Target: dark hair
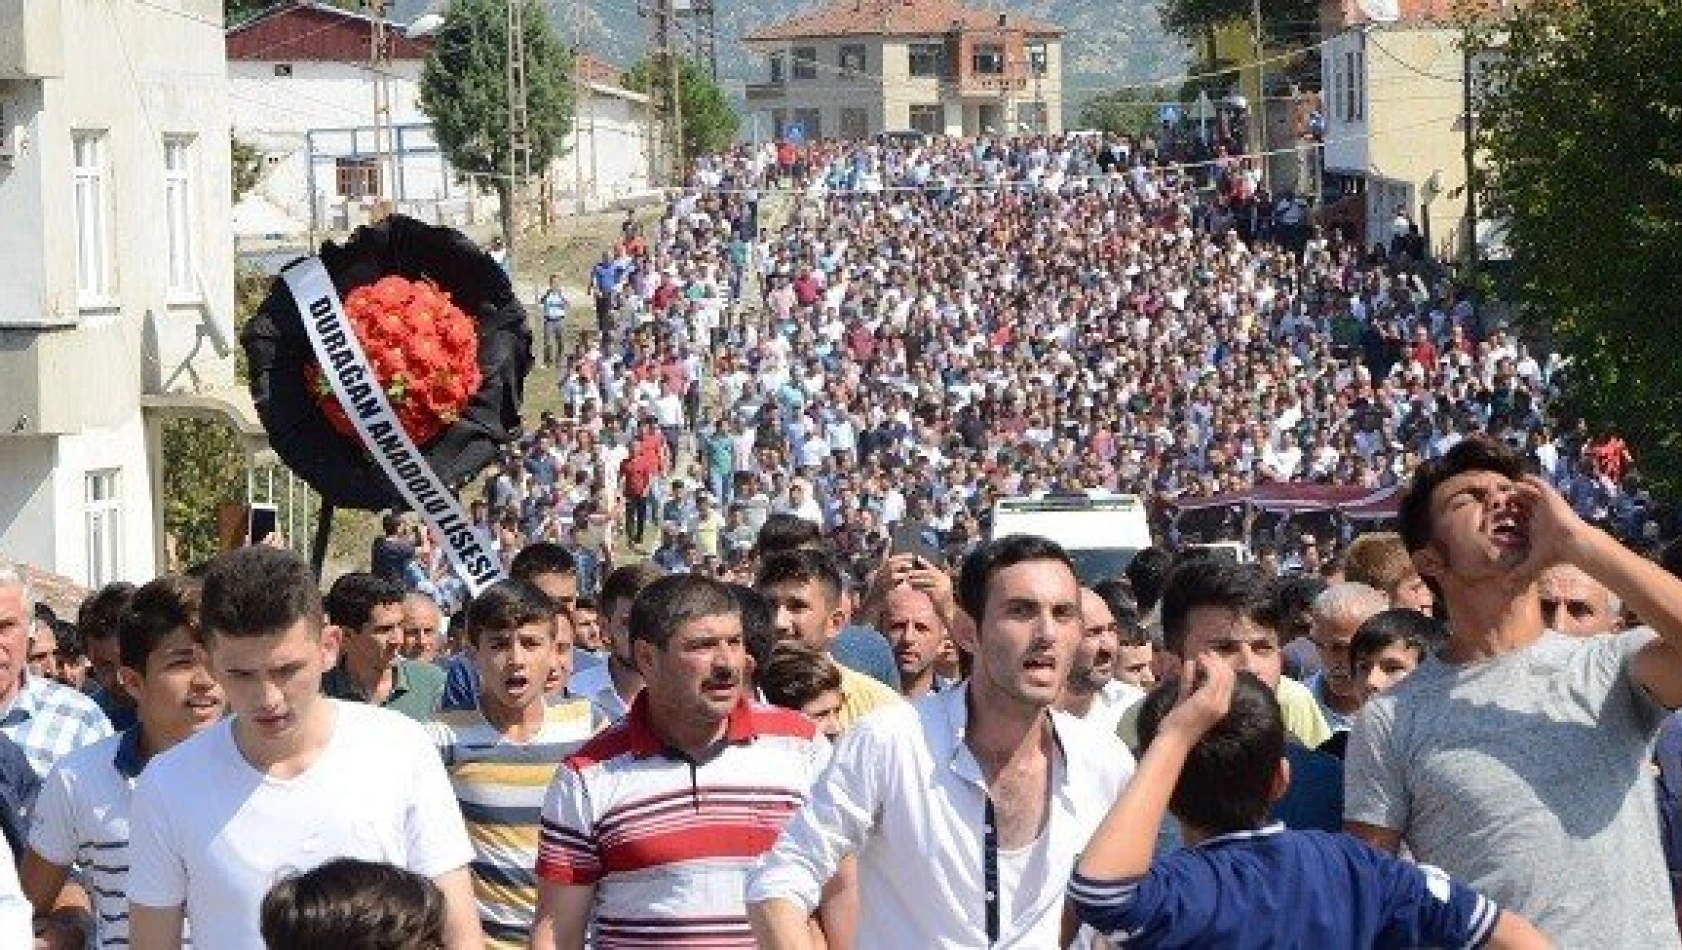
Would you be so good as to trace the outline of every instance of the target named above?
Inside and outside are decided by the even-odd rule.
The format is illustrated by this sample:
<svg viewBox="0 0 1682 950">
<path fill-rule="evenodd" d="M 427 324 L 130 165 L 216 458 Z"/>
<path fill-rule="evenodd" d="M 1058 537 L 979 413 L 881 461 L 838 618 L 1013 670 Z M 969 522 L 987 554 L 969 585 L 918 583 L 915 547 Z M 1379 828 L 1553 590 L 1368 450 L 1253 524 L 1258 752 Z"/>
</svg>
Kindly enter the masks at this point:
<svg viewBox="0 0 1682 950">
<path fill-rule="evenodd" d="M 665 575 L 664 571 L 651 561 L 644 561 L 615 567 L 603 581 L 599 595 L 600 609 L 603 614 L 611 613 L 620 601 L 634 601 L 644 588 Z"/>
<path fill-rule="evenodd" d="M 595 597 L 588 596 L 579 596 L 574 603 L 574 612 L 586 610 L 595 611 L 599 611 L 599 605 Z"/>
<path fill-rule="evenodd" d="M 136 591 L 118 622 L 119 656 L 121 665 L 145 673 L 147 661 L 162 640 L 184 627 L 197 639 L 203 586 L 201 582 L 185 576 L 166 574 L 152 580 Z"/>
<path fill-rule="evenodd" d="M 843 578 L 833 560 L 823 551 L 810 548 L 800 548 L 771 554 L 762 560 L 757 570 L 754 587 L 761 590 L 769 586 L 786 583 L 803 584 L 815 582 L 823 589 L 831 608 L 839 602 L 843 588 Z"/>
<path fill-rule="evenodd" d="M 402 526 L 403 521 L 401 515 L 395 512 L 388 511 L 381 516 L 381 524 L 383 533 L 389 535 L 397 532 Z"/>
<path fill-rule="evenodd" d="M 822 528 L 810 521 L 788 512 L 780 512 L 769 515 L 762 525 L 756 537 L 753 552 L 761 558 L 780 553 L 806 548 L 823 548 Z"/>
<path fill-rule="evenodd" d="M 54 624 L 54 632 L 56 643 L 56 655 L 61 659 L 77 659 L 85 656 L 85 650 L 84 641 L 79 629 L 74 622 L 62 620 Z"/>
<path fill-rule="evenodd" d="M 1137 605 L 1124 580 L 1111 578 L 1099 582 L 1090 589 L 1106 604 L 1116 625 L 1119 646 L 1143 646 L 1151 642 L 1143 626 Z"/>
<path fill-rule="evenodd" d="M 1130 585 L 1140 611 L 1147 613 L 1157 605 L 1173 561 L 1173 555 L 1165 549 L 1153 546 L 1143 549 L 1136 554 L 1125 569 L 1124 574 Z"/>
<path fill-rule="evenodd" d="M 1301 628 L 1299 621 L 1307 618 L 1313 601 L 1330 586 L 1327 579 L 1317 574 L 1294 574 L 1275 578 L 1270 585 L 1274 616 L 1278 625 L 1281 644 L 1308 635 L 1309 630 Z"/>
<path fill-rule="evenodd" d="M 1242 565 L 1219 557 L 1199 557 L 1186 560 L 1171 572 L 1162 591 L 1160 615 L 1166 649 L 1182 658 L 1189 614 L 1192 610 L 1202 607 L 1224 608 L 1267 628 L 1278 631 L 1279 619 L 1265 579 L 1259 569 L 1252 565 Z"/>
<path fill-rule="evenodd" d="M 1361 659 L 1372 656 L 1400 642 L 1413 649 L 1421 658 L 1447 640 L 1447 631 L 1441 622 L 1416 610 L 1409 608 L 1391 608 L 1373 615 L 1359 625 L 1349 647 L 1349 656 L 1352 669 Z"/>
<path fill-rule="evenodd" d="M 322 600 L 314 577 L 303 559 L 289 551 L 264 545 L 241 547 L 212 559 L 204 573 L 201 600 L 201 628 L 207 636 L 258 637 L 281 633 L 304 619 L 319 631 L 323 615 Z"/>
<path fill-rule="evenodd" d="M 1432 541 L 1431 497 L 1436 488 L 1453 477 L 1470 472 L 1490 472 L 1516 480 L 1524 475 L 1527 467 L 1524 457 L 1504 442 L 1483 434 L 1473 434 L 1456 444 L 1441 458 L 1425 461 L 1416 468 L 1411 483 L 1401 498 L 1398 515 L 1400 536 L 1409 552 L 1425 549 Z"/>
<path fill-rule="evenodd" d="M 770 663 L 772 654 L 777 644 L 774 609 L 770 601 L 751 587 L 738 584 L 728 584 L 729 588 L 737 600 L 740 613 L 745 649 L 754 662 L 756 671 L 762 670 Z"/>
<path fill-rule="evenodd" d="M 738 598 L 727 584 L 701 575 L 684 573 L 664 576 L 652 582 L 639 593 L 632 605 L 628 621 L 630 639 L 646 641 L 661 649 L 665 649 L 674 633 L 687 624 L 699 619 L 724 615 L 742 616 Z"/>
<path fill-rule="evenodd" d="M 1673 576 L 1682 578 L 1682 537 L 1669 542 L 1660 552 L 1657 561 L 1662 568 Z"/>
<path fill-rule="evenodd" d="M 118 635 L 118 626 L 122 615 L 127 609 L 137 590 L 134 584 L 126 582 L 114 582 L 104 586 L 83 601 L 78 610 L 76 623 L 84 639 L 105 640 Z"/>
<path fill-rule="evenodd" d="M 1010 535 L 983 543 L 968 555 L 963 562 L 956 592 L 958 603 L 972 619 L 979 630 L 993 579 L 999 571 L 1023 563 L 1038 561 L 1057 561 L 1076 574 L 1073 562 L 1061 546 L 1045 538 L 1033 535 Z"/>
<path fill-rule="evenodd" d="M 532 580 L 539 576 L 554 574 L 576 576 L 578 572 L 576 559 L 572 553 L 560 545 L 552 542 L 537 542 L 524 547 L 514 557 L 509 566 L 509 576 L 526 580 Z"/>
<path fill-rule="evenodd" d="M 1189 752 L 1170 799 L 1170 811 L 1181 822 L 1213 835 L 1253 829 L 1265 822 L 1273 804 L 1271 792 L 1280 761 L 1285 755 L 1285 731 L 1281 710 L 1273 692 L 1251 673 L 1239 672 L 1236 677 L 1230 708 L 1226 715 L 1195 744 Z M 1143 701 L 1138 724 L 1141 749 L 1147 748 L 1156 736 L 1161 723 L 1179 698 L 1180 683 L 1170 682 L 1158 687 Z"/>
<path fill-rule="evenodd" d="M 467 634 L 469 641 L 477 646 L 486 632 L 511 630 L 533 624 L 548 624 L 555 618 L 558 609 L 556 602 L 529 580 L 515 577 L 494 583 L 470 601 L 466 609 Z"/>
<path fill-rule="evenodd" d="M 330 622 L 349 631 L 356 631 L 368 623 L 374 608 L 391 604 L 401 605 L 406 593 L 401 584 L 373 574 L 356 572 L 343 575 L 334 582 L 325 599 L 326 612 Z"/>
<path fill-rule="evenodd" d="M 838 666 L 829 656 L 795 643 L 784 643 L 777 646 L 766 663 L 760 669 L 756 680 L 767 701 L 775 705 L 798 711 L 825 693 L 841 689 L 842 675 Z"/>
<path fill-rule="evenodd" d="M 444 947 L 445 901 L 437 886 L 426 877 L 392 865 L 341 858 L 273 884 L 261 905 L 260 928 L 267 950 L 313 950 L 330 947 L 340 950 L 440 950 Z"/>
</svg>

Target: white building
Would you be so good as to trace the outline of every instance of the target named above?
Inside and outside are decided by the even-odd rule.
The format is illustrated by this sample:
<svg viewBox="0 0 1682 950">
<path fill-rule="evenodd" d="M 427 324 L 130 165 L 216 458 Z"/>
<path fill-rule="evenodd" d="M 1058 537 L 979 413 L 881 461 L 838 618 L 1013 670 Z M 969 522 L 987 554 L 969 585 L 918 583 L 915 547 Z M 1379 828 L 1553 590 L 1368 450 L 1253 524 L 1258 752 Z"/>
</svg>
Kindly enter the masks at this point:
<svg viewBox="0 0 1682 950">
<path fill-rule="evenodd" d="M 224 415 L 252 432 L 250 401 L 235 389 L 231 354 L 233 287 L 229 194 L 229 117 L 220 0 L 163 0 L 147 4 L 100 0 L 0 0 L 0 242 L 0 516 L 0 554 L 94 586 L 115 579 L 148 580 L 160 566 L 162 546 L 157 481 L 158 428 L 163 415 L 181 411 Z"/>
<path fill-rule="evenodd" d="M 368 221 L 377 197 L 390 200 L 397 211 L 425 220 L 456 226 L 496 220 L 495 198 L 465 182 L 440 152 L 420 103 L 420 79 L 433 39 L 405 37 L 402 12 L 387 20 L 391 63 L 379 74 L 386 89 L 391 137 L 384 161 L 374 135 L 375 75 L 370 64 L 372 19 L 367 15 L 308 0 L 294 0 L 232 27 L 226 33 L 234 133 L 263 153 L 267 167 L 256 188 L 237 211 L 241 238 L 266 236 L 282 225 L 290 236 L 315 230 L 343 230 Z M 618 70 L 584 55 L 578 71 L 577 124 L 553 170 L 552 191 L 564 211 L 593 208 L 648 194 L 647 97 L 618 87 Z M 279 215 L 254 213 L 249 206 L 258 202 Z"/>
</svg>

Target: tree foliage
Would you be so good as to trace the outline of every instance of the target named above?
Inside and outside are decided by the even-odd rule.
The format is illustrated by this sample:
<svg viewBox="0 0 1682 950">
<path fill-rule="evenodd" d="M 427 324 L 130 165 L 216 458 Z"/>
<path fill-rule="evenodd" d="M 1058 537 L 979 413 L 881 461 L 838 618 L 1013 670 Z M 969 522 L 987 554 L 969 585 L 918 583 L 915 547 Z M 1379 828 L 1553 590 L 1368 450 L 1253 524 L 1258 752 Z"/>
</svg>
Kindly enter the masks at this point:
<svg viewBox="0 0 1682 950">
<path fill-rule="evenodd" d="M 1161 101 L 1178 101 L 1171 91 L 1156 87 L 1127 87 L 1097 94 L 1083 104 L 1079 113 L 1078 128 L 1093 129 L 1109 133 L 1142 135 L 1154 133 L 1159 127 Z"/>
<path fill-rule="evenodd" d="M 1252 22 L 1254 10 L 1253 0 L 1161 0 L 1159 11 L 1164 26 L 1170 31 L 1193 41 L 1202 38 L 1207 31 L 1232 21 Z M 1261 17 L 1269 45 L 1300 42 L 1318 36 L 1319 0 L 1261 0 Z"/>
<path fill-rule="evenodd" d="M 498 193 L 506 234 L 511 241 L 512 204 L 509 192 L 511 108 L 507 75 L 509 47 L 506 0 L 453 0 L 421 75 L 420 108 L 433 120 L 435 137 L 449 162 L 458 170 L 479 175 L 478 184 Z M 562 152 L 563 139 L 572 126 L 574 105 L 571 83 L 571 54 L 563 47 L 548 18 L 545 6 L 533 0 L 516 0 L 524 4 L 523 17 L 527 125 L 531 169 L 536 175 Z"/>
<path fill-rule="evenodd" d="M 1675 358 L 1675 310 L 1682 297 L 1682 99 L 1677 98 L 1677 64 L 1682 62 L 1682 5 L 1672 0 L 1537 0 L 1499 28 L 1473 35 L 1474 49 L 1492 49 L 1479 103 L 1479 140 L 1490 161 L 1483 186 L 1487 217 L 1507 222 L 1523 319 L 1549 336 L 1558 350 L 1572 360 L 1566 407 L 1594 423 L 1617 428 L 1632 443 L 1643 472 L 1671 495 L 1682 490 L 1682 361 Z"/>
<path fill-rule="evenodd" d="M 232 201 L 237 203 L 257 184 L 261 177 L 263 169 L 263 156 L 257 147 L 241 140 L 236 136 L 230 135 L 231 175 Z"/>
<path fill-rule="evenodd" d="M 187 418 L 164 421 L 161 440 L 164 530 L 173 543 L 173 553 L 180 566 L 197 564 L 217 554 L 220 550 L 218 512 L 223 503 L 244 501 L 246 458 L 231 426 L 220 422 Z"/>
<path fill-rule="evenodd" d="M 713 79 L 708 68 L 699 62 L 691 59 L 684 59 L 680 61 L 678 81 L 683 137 L 684 159 L 689 160 L 703 154 L 720 150 L 731 142 L 739 126 L 740 120 L 720 87 Z M 656 68 L 655 60 L 644 59 L 633 66 L 624 77 L 625 88 L 645 93 L 665 88 L 665 71 Z"/>
</svg>

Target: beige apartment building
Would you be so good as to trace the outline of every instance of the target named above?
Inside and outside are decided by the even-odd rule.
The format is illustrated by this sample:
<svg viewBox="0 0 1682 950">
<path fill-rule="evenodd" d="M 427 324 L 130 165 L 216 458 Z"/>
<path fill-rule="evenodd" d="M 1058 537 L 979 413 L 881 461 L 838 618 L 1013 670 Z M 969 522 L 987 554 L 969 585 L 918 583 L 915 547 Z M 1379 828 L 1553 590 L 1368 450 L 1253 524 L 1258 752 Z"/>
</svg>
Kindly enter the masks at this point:
<svg viewBox="0 0 1682 950">
<path fill-rule="evenodd" d="M 882 133 L 908 130 L 958 136 L 1062 131 L 1062 27 L 1034 18 L 966 7 L 952 0 L 837 0 L 747 34 L 746 45 L 764 58 L 766 80 L 747 85 L 749 114 L 744 132 L 751 137 L 862 139 Z"/>
</svg>

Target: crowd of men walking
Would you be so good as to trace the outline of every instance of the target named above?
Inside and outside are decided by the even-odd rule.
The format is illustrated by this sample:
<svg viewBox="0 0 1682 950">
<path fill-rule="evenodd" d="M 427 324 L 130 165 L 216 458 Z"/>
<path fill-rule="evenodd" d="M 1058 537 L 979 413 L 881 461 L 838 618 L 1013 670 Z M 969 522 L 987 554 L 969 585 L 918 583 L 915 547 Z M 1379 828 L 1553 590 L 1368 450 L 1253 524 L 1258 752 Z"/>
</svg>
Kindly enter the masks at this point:
<svg viewBox="0 0 1682 950">
<path fill-rule="evenodd" d="M 1634 551 L 1654 517 L 1619 441 L 1555 427 L 1547 405 L 1562 372 L 1421 270 L 1315 232 L 1265 194 L 1243 163 L 1165 166 L 1135 142 L 1060 139 L 818 146 L 791 162 L 745 150 L 706 160 L 649 236 L 632 220 L 591 277 L 598 329 L 579 344 L 545 333 L 566 403 L 491 473 L 472 515 L 496 541 L 510 577 L 474 595 L 428 557 L 426 533 L 392 515 L 365 571 L 321 585 L 300 559 L 273 546 L 240 547 L 186 573 L 96 591 L 69 628 L 40 611 L 23 571 L 0 564 L 0 793 L 11 860 L 0 860 L 0 945 L 231 948 L 586 947 L 1681 946 L 1673 893 L 1682 751 L 1682 551 Z M 1183 547 L 1168 529 L 1118 577 L 1079 577 L 1066 551 L 1045 537 L 988 538 L 982 515 L 998 496 L 1049 490 L 1107 490 L 1173 499 L 1290 480 L 1401 487 L 1397 531 L 1305 543 L 1281 535 L 1257 565 Z M 798 179 L 792 219 L 762 229 L 760 206 L 772 177 Z M 932 543 L 897 550 L 888 527 L 917 524 Z"/>
</svg>

